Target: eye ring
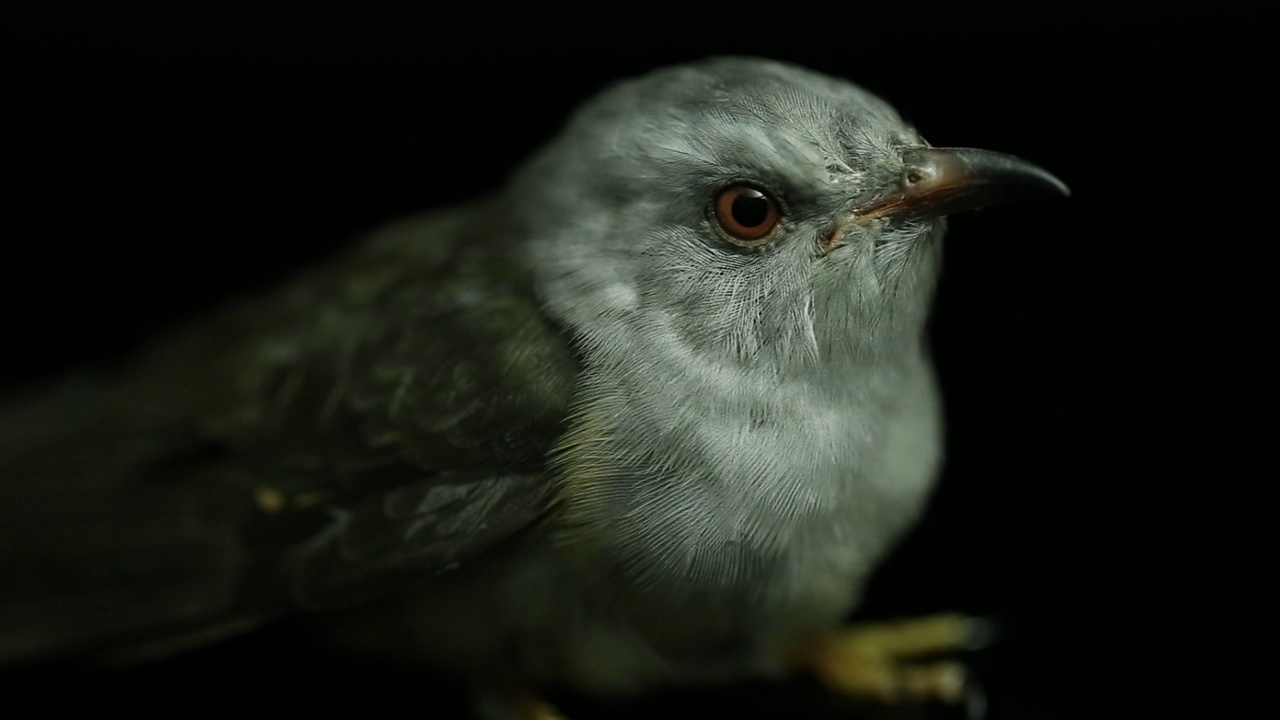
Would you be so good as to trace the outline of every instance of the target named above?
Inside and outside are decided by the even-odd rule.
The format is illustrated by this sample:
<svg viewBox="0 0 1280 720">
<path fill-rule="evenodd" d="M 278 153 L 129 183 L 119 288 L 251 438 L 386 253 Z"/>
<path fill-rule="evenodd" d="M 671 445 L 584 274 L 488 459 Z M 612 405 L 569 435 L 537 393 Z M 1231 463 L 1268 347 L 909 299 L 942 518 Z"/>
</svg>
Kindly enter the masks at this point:
<svg viewBox="0 0 1280 720">
<path fill-rule="evenodd" d="M 780 228 L 781 213 L 778 202 L 763 190 L 749 183 L 735 183 L 718 191 L 712 207 L 716 222 L 726 240 L 735 245 L 748 248 L 760 247 L 772 241 Z"/>
</svg>

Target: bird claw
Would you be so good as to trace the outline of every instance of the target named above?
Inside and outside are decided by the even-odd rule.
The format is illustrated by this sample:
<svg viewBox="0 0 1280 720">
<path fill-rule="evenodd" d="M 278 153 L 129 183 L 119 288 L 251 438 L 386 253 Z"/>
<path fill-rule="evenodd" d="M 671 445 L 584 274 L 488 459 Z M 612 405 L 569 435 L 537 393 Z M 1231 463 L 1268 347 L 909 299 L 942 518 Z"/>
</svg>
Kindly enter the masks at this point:
<svg viewBox="0 0 1280 720">
<path fill-rule="evenodd" d="M 962 665 L 953 661 L 935 661 L 919 662 L 919 658 L 963 650 L 972 650 L 987 644 L 993 636 L 993 626 L 989 621 L 956 614 L 948 614 L 903 621 L 846 627 L 814 638 L 799 649 L 793 658 L 798 667 L 811 673 L 833 691 L 846 696 L 889 704 L 913 702 L 940 702 L 948 704 L 964 704 L 981 714 L 981 693 Z"/>
<path fill-rule="evenodd" d="M 522 690 L 503 692 L 483 693 L 475 697 L 476 703 L 474 707 L 475 715 L 481 720 L 566 720 L 565 716 L 553 705 L 534 693 Z"/>
<path fill-rule="evenodd" d="M 553 704 L 537 698 L 525 698 L 523 702 L 519 702 L 516 707 L 516 716 L 521 720 L 566 720 L 565 716 Z"/>
</svg>

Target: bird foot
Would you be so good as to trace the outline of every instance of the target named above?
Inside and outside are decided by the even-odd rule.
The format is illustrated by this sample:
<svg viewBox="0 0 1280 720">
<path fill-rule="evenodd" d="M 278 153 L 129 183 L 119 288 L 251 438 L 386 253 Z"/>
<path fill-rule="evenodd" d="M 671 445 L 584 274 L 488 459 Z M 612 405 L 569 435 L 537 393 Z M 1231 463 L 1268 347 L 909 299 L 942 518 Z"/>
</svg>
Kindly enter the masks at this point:
<svg viewBox="0 0 1280 720">
<path fill-rule="evenodd" d="M 527 691 L 516 691 L 502 694 L 498 696 L 485 696 L 477 706 L 477 715 L 484 720 L 566 720 L 565 716 L 553 705 L 535 694 Z"/>
<path fill-rule="evenodd" d="M 968 688 L 964 666 L 954 661 L 917 661 L 922 657 L 981 647 L 989 641 L 992 632 L 990 621 L 956 614 L 946 614 L 902 621 L 851 626 L 820 635 L 803 644 L 793 655 L 794 666 L 813 674 L 831 690 L 847 696 L 889 704 L 928 701 L 956 704 L 966 700 Z"/>
</svg>

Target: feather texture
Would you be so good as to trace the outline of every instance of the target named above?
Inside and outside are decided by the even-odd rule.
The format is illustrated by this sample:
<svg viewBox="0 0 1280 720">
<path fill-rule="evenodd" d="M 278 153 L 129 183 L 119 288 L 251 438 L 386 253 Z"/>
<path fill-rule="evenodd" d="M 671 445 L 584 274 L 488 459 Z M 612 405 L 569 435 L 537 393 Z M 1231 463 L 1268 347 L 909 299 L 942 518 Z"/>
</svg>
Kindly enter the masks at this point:
<svg viewBox="0 0 1280 720">
<path fill-rule="evenodd" d="M 393 225 L 345 256 L 303 274 L 275 294 L 238 303 L 145 352 L 124 374 L 71 381 L 5 408 L 0 419 L 0 660 L 65 650 L 146 646 L 171 650 L 245 628 L 292 607 L 329 608 L 375 597 L 399 585 L 443 573 L 526 527 L 548 506 L 542 459 L 560 431 L 577 373 L 576 361 L 556 327 L 542 317 L 523 268 L 486 246 L 484 205 Z"/>
</svg>

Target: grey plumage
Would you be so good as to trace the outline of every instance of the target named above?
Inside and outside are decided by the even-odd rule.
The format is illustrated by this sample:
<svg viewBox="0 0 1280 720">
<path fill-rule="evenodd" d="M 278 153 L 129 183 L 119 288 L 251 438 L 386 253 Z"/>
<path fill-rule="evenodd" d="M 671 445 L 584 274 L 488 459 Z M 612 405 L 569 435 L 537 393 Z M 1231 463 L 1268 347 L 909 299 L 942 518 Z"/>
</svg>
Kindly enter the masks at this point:
<svg viewBox="0 0 1280 720">
<path fill-rule="evenodd" d="M 113 624 L 76 624 L 50 610 L 21 643 L 0 641 L 0 656 L 160 644 L 213 624 L 236 630 L 293 608 L 332 608 L 372 600 L 367 618 L 395 625 L 412 652 L 483 684 L 561 683 L 600 693 L 782 670 L 788 647 L 846 615 L 874 564 L 917 516 L 941 461 L 940 405 L 923 333 L 939 264 L 944 223 L 935 212 L 899 212 L 900 207 L 960 209 L 954 188 L 976 186 L 965 173 L 987 161 L 977 154 L 911 155 L 926 143 L 884 102 L 851 84 L 778 62 L 729 58 L 664 70 L 615 86 L 593 101 L 491 201 L 397 225 L 339 260 L 305 274 L 280 292 L 235 306 L 148 352 L 124 375 L 92 382 L 85 394 L 111 427 L 64 424 L 66 399 L 37 401 L 23 413 L 63 430 L 48 442 L 3 446 L 4 518 L 15 528 L 34 501 L 56 509 L 79 478 L 98 478 L 88 496 L 121 498 L 102 533 L 137 538 L 126 551 L 167 566 L 183 564 L 148 552 L 161 539 L 133 531 L 132 503 L 154 497 L 165 521 L 201 516 L 210 532 L 184 592 L 204 594 L 200 612 L 157 610 Z M 777 231 L 756 248 L 734 243 L 717 223 L 716 194 L 742 183 L 762 189 L 781 215 Z M 0 630 L 28 624 L 42 613 L 42 598 L 14 592 L 16 572 L 41 573 L 36 557 L 56 555 L 62 526 L 55 517 L 28 547 L 1 560 Z M 381 639 L 351 610 L 335 632 L 347 642 L 381 650 Z M 112 450 L 71 468 L 60 460 L 104 441 Z M 1035 174 L 1015 162 L 1001 188 Z M 127 443 L 150 443 L 147 454 L 122 453 Z M 119 573 L 99 580 L 127 587 L 134 578 Z M 61 580 L 33 584 L 56 595 Z"/>
</svg>

